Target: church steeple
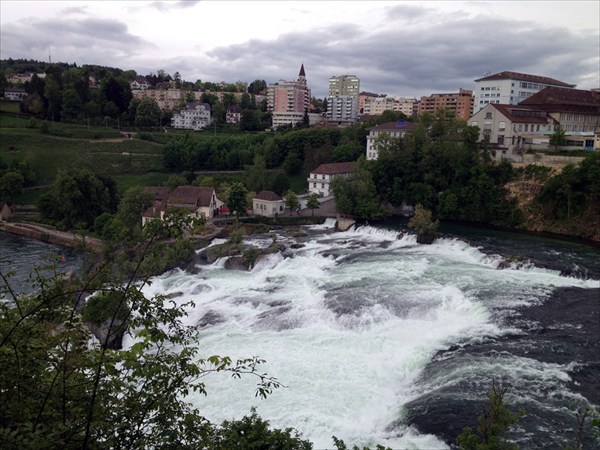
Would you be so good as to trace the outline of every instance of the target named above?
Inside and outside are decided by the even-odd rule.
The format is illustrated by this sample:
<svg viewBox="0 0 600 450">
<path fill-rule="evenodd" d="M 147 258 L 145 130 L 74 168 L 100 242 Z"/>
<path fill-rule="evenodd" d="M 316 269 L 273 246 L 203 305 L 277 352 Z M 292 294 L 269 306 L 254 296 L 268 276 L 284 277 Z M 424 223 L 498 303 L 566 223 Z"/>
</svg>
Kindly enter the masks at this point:
<svg viewBox="0 0 600 450">
<path fill-rule="evenodd" d="M 306 77 L 303 63 L 302 62 L 301 66 L 298 80 L 301 84 L 306 85 Z"/>
</svg>

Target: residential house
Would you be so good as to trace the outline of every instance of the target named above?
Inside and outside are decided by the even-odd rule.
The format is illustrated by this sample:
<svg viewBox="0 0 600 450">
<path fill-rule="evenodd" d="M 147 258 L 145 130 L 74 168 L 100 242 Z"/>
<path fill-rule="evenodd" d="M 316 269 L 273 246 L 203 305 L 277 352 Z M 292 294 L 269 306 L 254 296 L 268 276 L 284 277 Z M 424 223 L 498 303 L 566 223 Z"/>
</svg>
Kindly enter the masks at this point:
<svg viewBox="0 0 600 450">
<path fill-rule="evenodd" d="M 570 84 L 557 80 L 548 77 L 507 71 L 504 71 L 496 74 L 490 75 L 475 80 L 475 85 L 473 110 L 473 114 L 483 108 L 488 104 L 498 104 L 517 105 L 532 95 L 548 87 L 573 88 L 577 85 Z"/>
<path fill-rule="evenodd" d="M 141 76 L 137 76 L 130 84 L 131 91 L 132 90 L 147 90 L 150 85 L 145 77 Z"/>
<path fill-rule="evenodd" d="M 174 128 L 185 129 L 191 129 L 197 131 L 201 130 L 206 127 L 212 122 L 211 117 L 211 109 L 209 103 L 189 103 L 185 109 L 182 109 L 179 113 L 172 115 L 171 124 Z"/>
<path fill-rule="evenodd" d="M 412 132 L 417 128 L 417 124 L 403 120 L 400 120 L 395 122 L 389 122 L 368 128 L 369 134 L 367 137 L 366 156 L 367 160 L 374 160 L 378 159 L 379 153 L 379 145 L 380 139 L 387 138 L 403 138 L 407 133 Z"/>
<path fill-rule="evenodd" d="M 544 111 L 525 106 L 517 105 L 488 104 L 468 120 L 468 125 L 480 127 L 480 140 L 484 140 L 487 135 L 490 144 L 496 151 L 496 157 L 518 160 L 526 148 L 526 136 L 533 133 L 553 132 L 557 122 Z"/>
<path fill-rule="evenodd" d="M 278 195 L 275 192 L 263 190 L 254 197 L 252 203 L 252 210 L 253 214 L 269 217 L 273 217 L 284 213 L 285 207 L 285 201 Z"/>
<path fill-rule="evenodd" d="M 230 105 L 227 110 L 226 113 L 226 123 L 235 124 L 239 124 L 241 120 L 241 116 L 242 110 L 239 106 Z"/>
<path fill-rule="evenodd" d="M 172 191 L 166 193 L 163 187 L 148 187 L 145 189 L 155 193 L 155 203 L 142 215 L 142 226 L 152 220 L 164 220 L 165 213 L 171 210 L 175 210 L 182 209 L 188 211 L 189 216 L 195 218 L 199 218 L 203 217 L 209 219 L 218 214 L 218 209 L 221 203 L 217 198 L 214 188 L 210 187 L 187 186 L 179 186 Z"/>
<path fill-rule="evenodd" d="M 309 192 L 314 193 L 321 197 L 329 197 L 333 195 L 331 188 L 331 183 L 335 178 L 340 177 L 347 178 L 351 176 L 356 166 L 356 161 L 351 162 L 333 163 L 322 164 L 315 169 L 311 171 L 307 180 Z"/>
<path fill-rule="evenodd" d="M 21 101 L 25 99 L 28 95 L 26 91 L 24 89 L 16 88 L 6 88 L 4 94 L 4 99 L 8 101 Z"/>
</svg>

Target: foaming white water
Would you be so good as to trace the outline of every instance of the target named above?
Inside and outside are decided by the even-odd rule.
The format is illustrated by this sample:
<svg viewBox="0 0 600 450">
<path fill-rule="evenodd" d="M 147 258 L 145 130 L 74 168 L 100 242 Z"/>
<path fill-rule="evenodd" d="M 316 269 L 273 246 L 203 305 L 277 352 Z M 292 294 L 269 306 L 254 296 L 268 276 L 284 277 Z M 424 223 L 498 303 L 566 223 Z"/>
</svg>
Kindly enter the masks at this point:
<svg viewBox="0 0 600 450">
<path fill-rule="evenodd" d="M 228 355 L 234 359 L 256 355 L 268 361 L 259 370 L 277 378 L 286 386 L 260 402 L 254 396 L 253 379 L 234 380 L 221 376 L 207 377 L 208 397 L 190 398 L 208 418 L 216 422 L 226 419 L 240 418 L 256 406 L 259 414 L 277 427 L 295 427 L 318 448 L 332 448 L 332 434 L 352 445 L 373 445 L 380 443 L 396 448 L 448 448 L 435 436 L 423 436 L 403 424 L 403 405 L 413 398 L 412 384 L 438 351 L 456 343 L 504 333 L 491 320 L 493 310 L 540 302 L 556 286 L 596 287 L 597 281 L 566 278 L 553 271 L 498 269 L 498 260 L 459 240 L 443 239 L 430 246 L 417 245 L 414 236 L 366 226 L 343 233 L 324 233 L 305 242 L 303 248 L 286 251 L 291 257 L 275 254 L 261 260 L 250 272 L 224 270 L 223 260 L 202 268 L 198 275 L 177 271 L 155 279 L 145 294 L 178 294 L 176 302 L 194 302 L 186 320 L 190 326 L 201 326 L 199 344 L 203 355 Z M 257 245 L 265 245 L 269 239 L 250 240 Z"/>
</svg>

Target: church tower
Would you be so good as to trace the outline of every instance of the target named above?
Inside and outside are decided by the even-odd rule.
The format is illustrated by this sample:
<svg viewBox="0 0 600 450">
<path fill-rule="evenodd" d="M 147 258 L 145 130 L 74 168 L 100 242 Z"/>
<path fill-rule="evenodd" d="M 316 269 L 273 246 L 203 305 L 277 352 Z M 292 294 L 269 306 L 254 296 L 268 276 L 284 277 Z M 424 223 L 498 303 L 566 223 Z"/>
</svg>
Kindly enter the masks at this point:
<svg viewBox="0 0 600 450">
<path fill-rule="evenodd" d="M 304 67 L 302 62 L 301 66 L 298 79 L 298 82 L 302 85 L 306 86 L 306 77 Z"/>
</svg>

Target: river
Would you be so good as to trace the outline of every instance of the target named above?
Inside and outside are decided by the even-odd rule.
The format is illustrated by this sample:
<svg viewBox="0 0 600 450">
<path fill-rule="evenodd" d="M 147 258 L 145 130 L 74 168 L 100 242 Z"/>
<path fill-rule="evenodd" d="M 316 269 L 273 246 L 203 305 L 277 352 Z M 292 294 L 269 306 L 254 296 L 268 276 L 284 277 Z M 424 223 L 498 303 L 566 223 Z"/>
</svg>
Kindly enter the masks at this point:
<svg viewBox="0 0 600 450">
<path fill-rule="evenodd" d="M 167 294 L 181 305 L 193 300 L 185 322 L 200 329 L 198 342 L 204 357 L 216 354 L 237 358 L 259 356 L 267 361 L 259 369 L 279 379 L 286 387 L 277 390 L 265 400 L 254 397 L 254 381 L 248 377 L 238 380 L 219 375 L 206 377 L 208 395 L 188 398 L 212 421 L 241 418 L 253 408 L 274 427 L 294 427 L 318 449 L 333 448 L 333 434 L 351 445 L 374 445 L 379 443 L 398 449 L 447 449 L 464 426 L 474 424 L 492 380 L 508 382 L 507 406 L 525 413 L 509 436 L 523 449 L 562 449 L 575 443 L 577 411 L 590 405 L 600 406 L 599 310 L 600 303 L 600 251 L 585 245 L 517 234 L 460 227 L 447 228 L 445 236 L 429 246 L 419 245 L 400 223 L 356 227 L 346 232 L 334 232 L 328 224 L 308 228 L 306 237 L 275 233 L 288 250 L 268 257 L 249 272 L 225 270 L 223 258 L 211 265 L 201 265 L 197 274 L 176 270 L 157 277 L 145 290 L 145 295 Z M 267 247 L 272 241 L 272 234 L 249 237 L 245 243 Z"/>
</svg>

